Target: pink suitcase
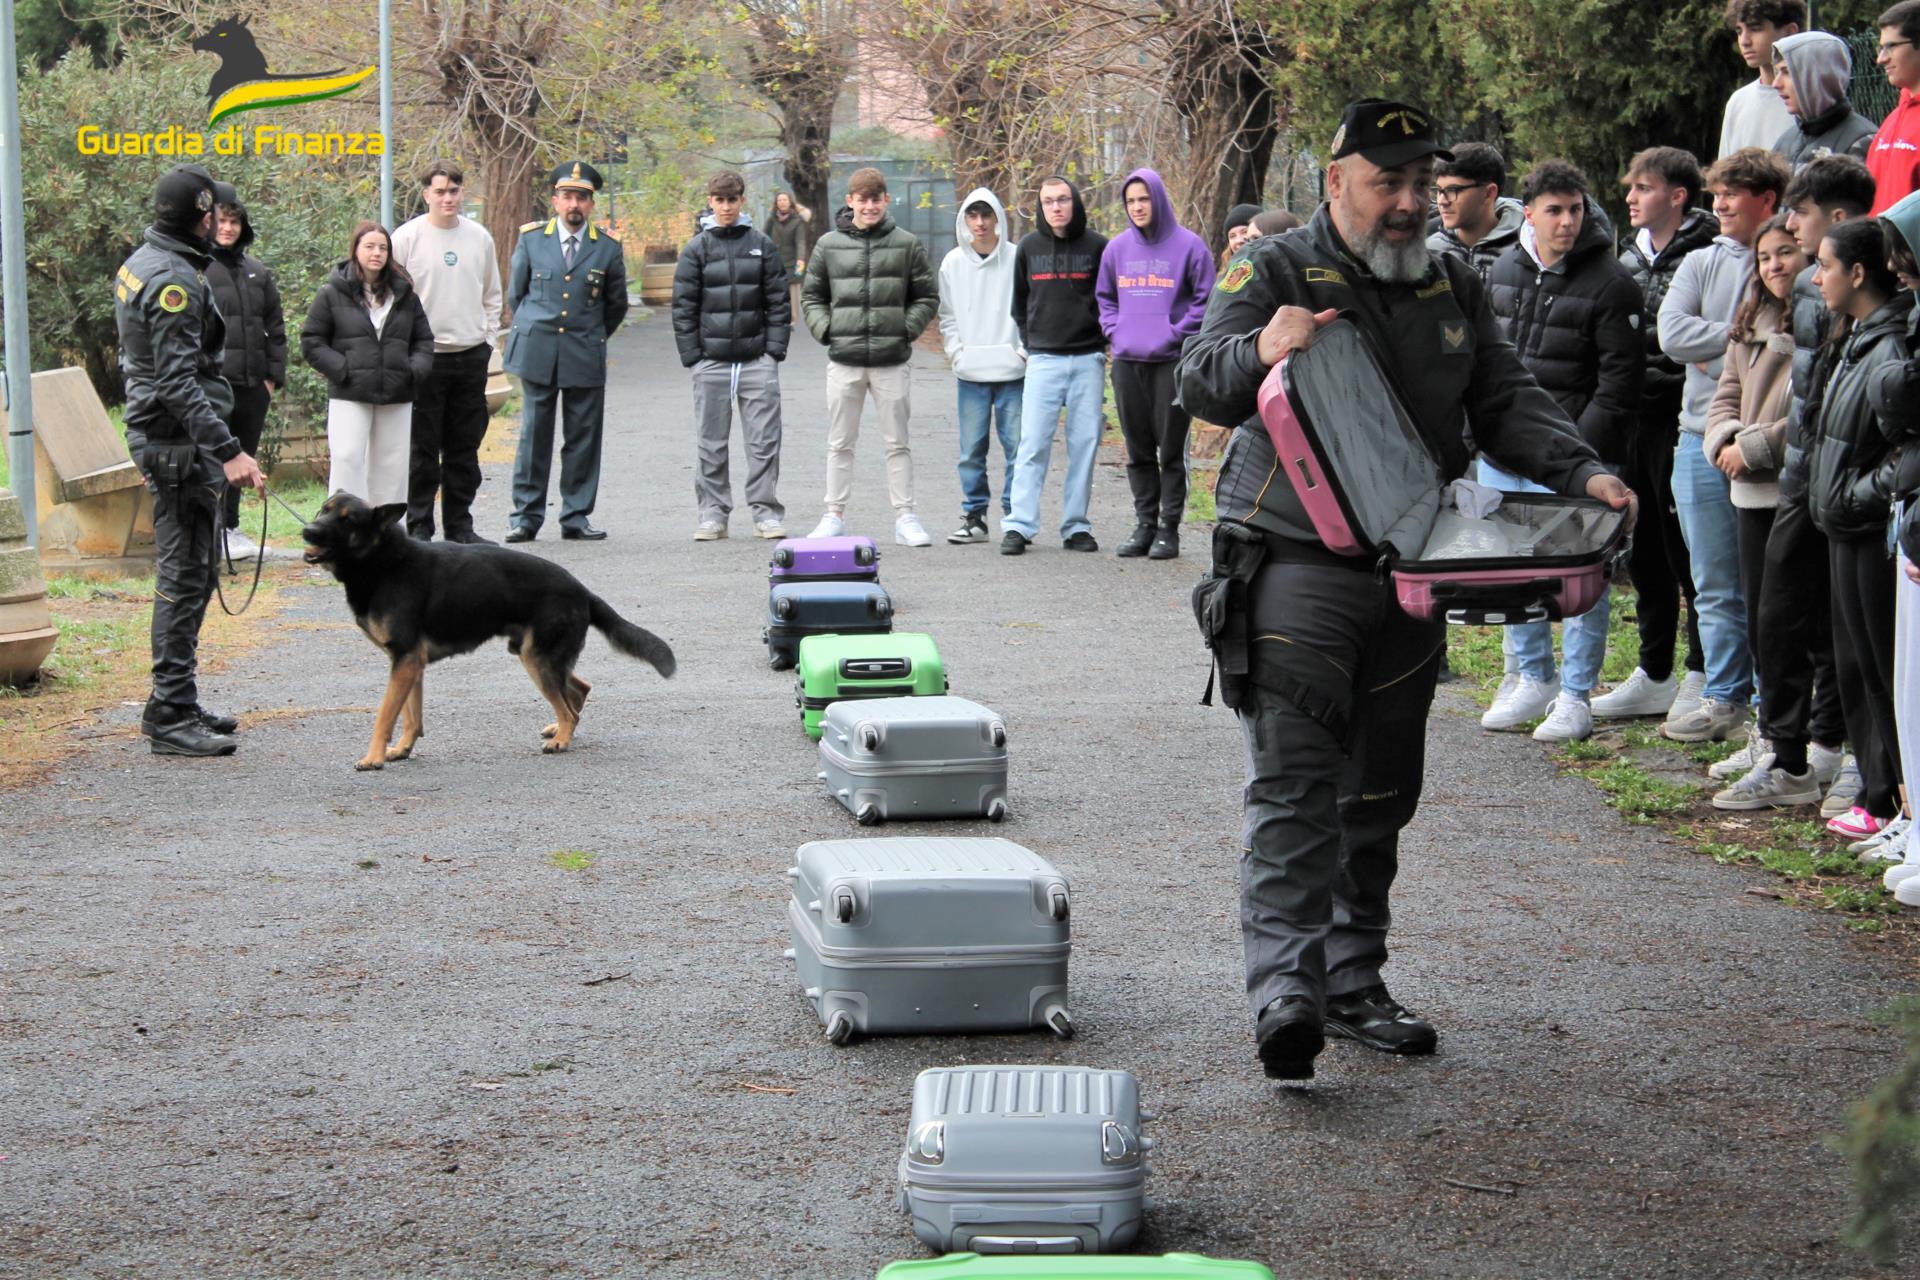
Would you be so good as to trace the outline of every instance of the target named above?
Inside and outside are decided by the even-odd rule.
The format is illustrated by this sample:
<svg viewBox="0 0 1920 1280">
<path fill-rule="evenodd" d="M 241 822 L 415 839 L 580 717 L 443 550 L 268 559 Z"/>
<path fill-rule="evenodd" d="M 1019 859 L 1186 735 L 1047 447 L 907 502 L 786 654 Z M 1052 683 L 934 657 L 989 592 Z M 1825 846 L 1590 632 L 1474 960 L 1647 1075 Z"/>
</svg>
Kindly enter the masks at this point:
<svg viewBox="0 0 1920 1280">
<path fill-rule="evenodd" d="M 826 538 L 790 538 L 779 541 L 773 550 L 769 578 L 770 587 L 792 582 L 821 581 L 878 582 L 878 550 L 872 539 L 864 536 L 843 536 Z"/>
<path fill-rule="evenodd" d="M 1342 319 L 1322 329 L 1311 347 L 1279 361 L 1261 387 L 1257 403 L 1281 469 L 1324 545 L 1338 554 L 1375 557 L 1394 578 L 1398 602 L 1413 617 L 1468 624 L 1509 624 L 1579 616 L 1598 603 L 1626 550 L 1625 514 L 1595 499 L 1509 493 L 1489 519 L 1508 553 L 1457 558 L 1441 555 L 1436 536 L 1445 484 L 1439 465 L 1406 411 L 1365 335 Z"/>
</svg>

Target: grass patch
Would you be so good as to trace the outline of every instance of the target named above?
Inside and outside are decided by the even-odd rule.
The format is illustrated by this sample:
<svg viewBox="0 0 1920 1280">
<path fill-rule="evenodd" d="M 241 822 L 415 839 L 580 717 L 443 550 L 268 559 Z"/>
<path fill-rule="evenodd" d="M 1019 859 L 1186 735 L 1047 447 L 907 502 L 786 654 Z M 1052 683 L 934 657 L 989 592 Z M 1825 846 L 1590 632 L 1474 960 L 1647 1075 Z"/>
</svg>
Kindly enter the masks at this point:
<svg viewBox="0 0 1920 1280">
<path fill-rule="evenodd" d="M 1217 509 L 1213 492 L 1203 484 L 1190 484 L 1185 516 L 1188 522 L 1214 522 L 1217 518 Z"/>
<path fill-rule="evenodd" d="M 1664 780 L 1628 760 L 1617 759 L 1589 772 L 1584 775 L 1609 798 L 1610 803 L 1630 821 L 1644 823 L 1656 818 L 1681 814 L 1688 810 L 1699 793 L 1699 787 Z"/>
<path fill-rule="evenodd" d="M 581 850 L 556 850 L 546 855 L 546 861 L 551 865 L 565 872 L 579 872 L 589 870 L 597 860 L 597 854 Z"/>
</svg>

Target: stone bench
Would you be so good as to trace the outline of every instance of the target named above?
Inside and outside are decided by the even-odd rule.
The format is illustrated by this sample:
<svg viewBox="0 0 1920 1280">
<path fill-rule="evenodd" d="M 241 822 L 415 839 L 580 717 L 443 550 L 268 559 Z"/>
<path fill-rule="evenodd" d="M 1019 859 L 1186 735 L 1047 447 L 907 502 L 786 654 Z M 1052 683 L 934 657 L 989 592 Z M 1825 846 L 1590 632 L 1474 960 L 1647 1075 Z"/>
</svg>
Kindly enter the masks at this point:
<svg viewBox="0 0 1920 1280">
<path fill-rule="evenodd" d="M 84 370 L 72 367 L 33 373 L 35 488 L 40 551 L 43 558 L 81 560 L 154 556 L 152 504 L 144 479 Z"/>
</svg>

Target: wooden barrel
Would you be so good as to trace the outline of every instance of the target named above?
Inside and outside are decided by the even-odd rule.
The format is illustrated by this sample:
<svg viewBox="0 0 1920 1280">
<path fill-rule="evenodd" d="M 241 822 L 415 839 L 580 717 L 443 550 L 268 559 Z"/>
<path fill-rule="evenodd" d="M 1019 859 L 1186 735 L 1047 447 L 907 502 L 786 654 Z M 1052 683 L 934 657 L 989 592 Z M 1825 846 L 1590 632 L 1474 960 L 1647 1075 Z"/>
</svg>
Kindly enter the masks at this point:
<svg viewBox="0 0 1920 1280">
<path fill-rule="evenodd" d="M 651 305 L 663 305 L 671 302 L 674 276 L 677 266 L 675 262 L 643 265 L 640 296 L 643 303 Z"/>
<path fill-rule="evenodd" d="M 27 532 L 20 504 L 10 489 L 0 488 L 0 683 L 19 685 L 36 675 L 59 636 L 48 611 L 45 585 L 36 551 L 27 542 Z"/>
</svg>

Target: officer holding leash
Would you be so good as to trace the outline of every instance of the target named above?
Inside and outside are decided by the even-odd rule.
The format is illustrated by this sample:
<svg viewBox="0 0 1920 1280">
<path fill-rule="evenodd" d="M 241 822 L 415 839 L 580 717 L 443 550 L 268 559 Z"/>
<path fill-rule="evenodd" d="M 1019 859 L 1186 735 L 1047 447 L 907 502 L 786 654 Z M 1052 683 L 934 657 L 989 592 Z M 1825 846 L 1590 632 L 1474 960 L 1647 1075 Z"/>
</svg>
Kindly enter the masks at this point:
<svg viewBox="0 0 1920 1280">
<path fill-rule="evenodd" d="M 196 661 L 198 634 L 214 586 L 223 497 L 227 484 L 265 489 L 265 477 L 228 427 L 234 404 L 231 388 L 222 375 L 226 328 L 203 273 L 211 260 L 210 238 L 215 218 L 215 183 L 205 170 L 196 165 L 176 168 L 161 178 L 154 191 L 154 222 L 144 232 L 144 242 L 119 269 L 115 284 L 116 314 L 126 395 L 127 442 L 153 496 L 157 559 L 151 630 L 153 690 L 141 719 L 153 753 L 211 757 L 235 752 L 237 720 L 208 711 L 197 702 Z"/>
<path fill-rule="evenodd" d="M 1349 106 L 1333 141 L 1325 201 L 1305 228 L 1256 241 L 1218 278 L 1201 331 L 1185 346 L 1177 380 L 1184 408 L 1206 420 L 1238 423 L 1220 471 L 1213 571 L 1195 592 L 1196 610 L 1219 665 L 1224 699 L 1240 716 L 1248 762 L 1241 865 L 1243 949 L 1260 1059 L 1269 1078 L 1307 1079 L 1328 1034 L 1389 1054 L 1430 1054 L 1438 1044 L 1434 1026 L 1393 1000 L 1382 979 L 1400 832 L 1414 814 L 1422 783 L 1426 721 L 1444 648 L 1444 623 L 1418 621 L 1399 609 L 1393 584 L 1368 557 L 1342 556 L 1325 547 L 1285 478 L 1256 412 L 1258 390 L 1272 367 L 1339 315 L 1354 322 L 1382 354 L 1413 420 L 1449 479 L 1465 474 L 1472 441 L 1518 473 L 1560 492 L 1630 508 L 1632 493 L 1605 469 L 1557 404 L 1534 383 L 1489 311 L 1482 282 L 1469 266 L 1428 253 L 1424 236 L 1435 157 L 1448 158 L 1426 113 L 1402 104 L 1366 99 Z"/>
</svg>

